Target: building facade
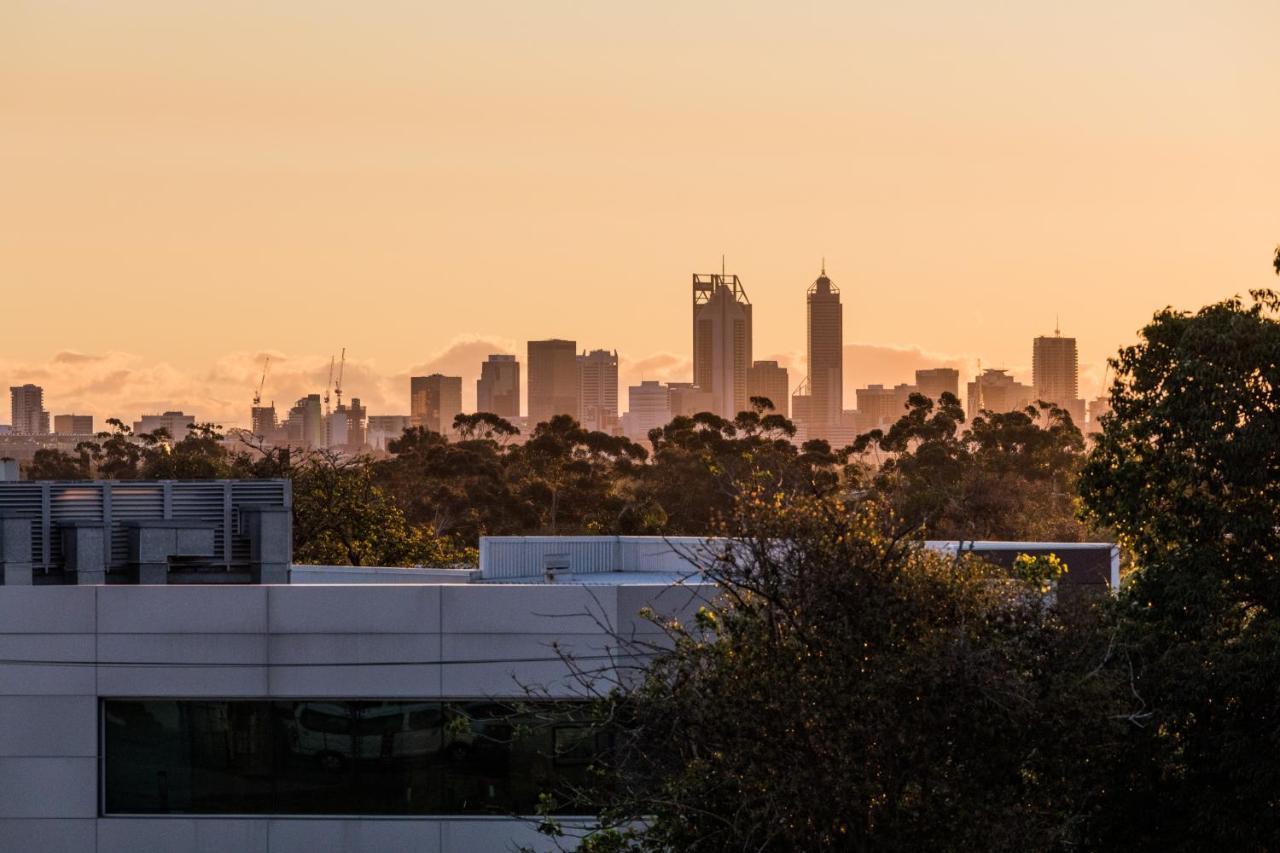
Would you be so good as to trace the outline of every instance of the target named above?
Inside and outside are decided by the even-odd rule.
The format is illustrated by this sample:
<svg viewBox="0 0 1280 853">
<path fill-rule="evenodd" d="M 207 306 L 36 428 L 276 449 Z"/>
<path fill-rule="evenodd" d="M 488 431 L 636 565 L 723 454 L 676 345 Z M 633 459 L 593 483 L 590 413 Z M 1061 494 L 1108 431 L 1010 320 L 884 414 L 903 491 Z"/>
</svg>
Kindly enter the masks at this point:
<svg viewBox="0 0 1280 853">
<path fill-rule="evenodd" d="M 664 426 L 671 421 L 670 394 L 668 387 L 656 380 L 649 380 L 628 387 L 628 409 L 622 420 L 623 433 L 633 439 L 645 439 L 650 430 Z"/>
<path fill-rule="evenodd" d="M 748 400 L 752 397 L 766 397 L 773 403 L 774 411 L 786 417 L 790 417 L 790 394 L 789 377 L 787 369 L 779 365 L 777 361 L 754 361 L 748 372 Z"/>
<path fill-rule="evenodd" d="M 916 369 L 915 374 L 915 384 L 920 393 L 937 403 L 943 393 L 949 393 L 959 399 L 959 370 L 952 368 Z"/>
<path fill-rule="evenodd" d="M 1077 425 L 1083 427 L 1085 419 L 1085 403 L 1078 394 L 1078 352 L 1076 339 L 1061 336 L 1059 331 L 1053 336 L 1037 336 L 1033 342 L 1033 384 L 1036 399 L 1054 404 L 1068 411 Z"/>
<path fill-rule="evenodd" d="M 807 364 L 810 401 L 809 408 L 809 437 L 824 437 L 825 433 L 838 426 L 843 410 L 843 312 L 839 290 L 826 275 L 824 265 L 821 274 L 809 287 L 807 293 Z"/>
<path fill-rule="evenodd" d="M 327 431 L 321 395 L 312 394 L 298 400 L 289 412 L 284 431 L 288 443 L 296 447 L 319 448 L 327 445 Z"/>
<path fill-rule="evenodd" d="M 477 395 L 477 412 L 488 412 L 507 419 L 520 417 L 520 366 L 515 355 L 491 354 L 481 366 L 481 373 L 476 383 Z"/>
<path fill-rule="evenodd" d="M 578 367 L 576 340 L 549 339 L 527 342 L 528 395 L 527 412 L 530 432 L 540 423 L 548 421 L 555 415 L 566 414 L 577 418 L 580 411 Z"/>
<path fill-rule="evenodd" d="M 133 425 L 133 434 L 138 435 L 153 433 L 161 429 L 166 430 L 171 440 L 175 442 L 181 441 L 186 438 L 191 427 L 195 426 L 195 416 L 176 411 L 167 411 L 162 414 L 156 415 L 142 415 Z"/>
<path fill-rule="evenodd" d="M 693 354 L 694 384 L 712 396 L 712 413 L 731 419 L 748 408 L 747 373 L 752 364 L 752 307 L 737 275 L 694 274 L 692 286 Z"/>
<path fill-rule="evenodd" d="M 583 427 L 589 430 L 612 433 L 618 424 L 618 352 L 599 349 L 577 355 L 579 409 L 578 420 Z"/>
<path fill-rule="evenodd" d="M 60 435 L 74 435 L 85 436 L 94 434 L 94 426 L 93 417 L 88 415 L 64 414 L 54 416 L 54 433 Z"/>
<path fill-rule="evenodd" d="M 426 376 L 411 377 L 411 417 L 413 426 L 444 434 L 452 430 L 454 418 L 462 412 L 462 378 L 455 376 L 447 376 L 437 373 Z"/>
<path fill-rule="evenodd" d="M 983 411 L 1002 413 L 1023 409 L 1030 405 L 1036 397 L 1034 388 L 1015 380 L 1006 369 L 995 369 L 987 368 L 967 386 L 967 416 L 971 420 Z"/>
<path fill-rule="evenodd" d="M 11 430 L 14 435 L 46 435 L 50 433 L 49 413 L 43 407 L 43 387 L 32 384 L 27 384 L 20 386 L 10 386 L 11 404 Z"/>
</svg>

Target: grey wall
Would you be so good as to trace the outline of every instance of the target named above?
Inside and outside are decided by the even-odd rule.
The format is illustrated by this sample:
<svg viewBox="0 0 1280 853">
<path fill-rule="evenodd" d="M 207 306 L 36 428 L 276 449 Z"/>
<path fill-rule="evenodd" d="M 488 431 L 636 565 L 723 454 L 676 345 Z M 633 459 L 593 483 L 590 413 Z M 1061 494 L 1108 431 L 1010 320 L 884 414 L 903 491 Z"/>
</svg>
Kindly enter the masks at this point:
<svg viewBox="0 0 1280 853">
<path fill-rule="evenodd" d="M 98 701 L 100 697 L 345 698 L 475 698 L 523 696 L 523 685 L 538 686 L 554 697 L 572 697 L 578 690 L 550 646 L 552 640 L 580 653 L 601 653 L 610 645 L 601 623 L 647 634 L 655 629 L 635 614 L 650 601 L 661 613 L 683 613 L 697 604 L 697 591 L 651 587 L 599 587 L 564 585 L 401 585 L 393 586 L 108 586 L 0 587 L 0 853 L 72 852 L 155 853 L 198 851 L 341 853 L 392 853 L 398 851 L 500 851 L 541 840 L 519 821 L 483 818 L 334 820 L 324 819 L 123 818 L 98 816 Z M 502 663 L 509 658 L 548 658 L 536 662 Z M 201 668 L 200 663 L 228 663 L 236 666 Z"/>
</svg>

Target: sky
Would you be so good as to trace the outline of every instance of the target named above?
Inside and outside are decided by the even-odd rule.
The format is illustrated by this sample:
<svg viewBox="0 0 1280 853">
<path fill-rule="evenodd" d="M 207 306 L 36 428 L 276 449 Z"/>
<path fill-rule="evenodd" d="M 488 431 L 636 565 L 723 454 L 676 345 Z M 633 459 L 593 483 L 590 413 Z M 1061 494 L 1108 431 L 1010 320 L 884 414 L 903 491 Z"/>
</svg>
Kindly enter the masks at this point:
<svg viewBox="0 0 1280 853">
<path fill-rule="evenodd" d="M 803 376 L 805 290 L 824 261 L 845 299 L 846 386 L 909 381 L 916 366 L 1003 367 L 1027 374 L 1033 336 L 1061 331 L 1079 339 L 1083 395 L 1098 393 L 1106 359 L 1163 305 L 1188 309 L 1276 282 L 1268 258 L 1280 235 L 1280 6 L 1277 2 L 800 2 L 422 2 L 87 0 L 7 0 L 0 4 L 0 384 L 43 383 L 49 410 L 123 416 L 172 407 L 231 425 L 242 424 L 266 354 L 273 358 L 264 394 L 282 407 L 325 384 L 330 356 L 347 348 L 345 390 L 378 414 L 408 411 L 408 375 L 435 369 L 464 375 L 464 405 L 473 399 L 478 362 L 489 352 L 523 352 L 526 339 L 560 337 L 620 352 L 623 380 L 689 378 L 691 273 L 738 273 L 754 306 L 755 358 L 778 358 Z"/>
</svg>

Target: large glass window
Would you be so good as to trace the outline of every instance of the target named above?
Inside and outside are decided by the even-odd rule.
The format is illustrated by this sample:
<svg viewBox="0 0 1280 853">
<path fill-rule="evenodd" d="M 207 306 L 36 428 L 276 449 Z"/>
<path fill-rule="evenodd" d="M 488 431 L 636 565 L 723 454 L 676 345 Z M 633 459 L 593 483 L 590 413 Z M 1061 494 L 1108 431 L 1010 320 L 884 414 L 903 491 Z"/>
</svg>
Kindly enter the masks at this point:
<svg viewBox="0 0 1280 853">
<path fill-rule="evenodd" d="M 605 745 L 605 738 L 585 723 L 581 707 L 568 703 L 507 704 L 494 702 L 319 701 L 164 700 L 103 700 L 104 811 L 117 814 L 334 814 L 388 815 L 532 813 L 541 794 L 562 795 L 588 784 L 590 764 Z"/>
</svg>

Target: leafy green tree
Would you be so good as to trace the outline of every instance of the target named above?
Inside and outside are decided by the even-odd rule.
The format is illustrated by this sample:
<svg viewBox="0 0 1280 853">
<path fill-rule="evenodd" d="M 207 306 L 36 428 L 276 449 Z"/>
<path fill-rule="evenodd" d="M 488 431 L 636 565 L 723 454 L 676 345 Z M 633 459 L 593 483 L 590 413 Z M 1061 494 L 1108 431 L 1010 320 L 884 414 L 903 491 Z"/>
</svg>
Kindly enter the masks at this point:
<svg viewBox="0 0 1280 853">
<path fill-rule="evenodd" d="M 25 469 L 28 480 L 56 480 L 79 481 L 90 479 L 90 456 L 87 450 L 80 450 L 74 456 L 63 451 L 45 448 L 36 451 L 32 463 Z"/>
<path fill-rule="evenodd" d="M 1080 487 L 1084 505 L 1102 523 L 1114 529 L 1135 560 L 1118 604 L 1120 640 L 1135 669 L 1134 691 L 1147 706 L 1142 726 L 1128 732 L 1126 760 L 1114 784 L 1101 839 L 1111 849 L 1207 850 L 1280 848 L 1280 763 L 1274 759 L 1280 739 L 1280 415 L 1280 296 L 1257 290 L 1248 304 L 1234 297 L 1191 313 L 1165 308 L 1142 330 L 1140 341 L 1112 359 L 1111 414 L 1083 471 Z"/>
<path fill-rule="evenodd" d="M 175 443 L 164 440 L 144 444 L 139 476 L 144 479 L 174 479 L 193 480 L 222 479 L 242 476 L 246 473 L 241 460 L 234 457 L 224 444 L 225 437 L 216 424 L 203 423 L 190 426 L 187 435 Z"/>
<path fill-rule="evenodd" d="M 142 446 L 158 444 L 168 434 L 163 430 L 159 430 L 159 435 L 151 434 L 135 437 L 130 426 L 118 419 L 112 418 L 106 422 L 113 430 L 97 433 L 97 442 L 82 442 L 77 448 L 83 453 L 87 453 L 97 478 L 112 480 L 129 480 L 138 479 L 144 455 Z"/>
<path fill-rule="evenodd" d="M 1102 799 L 1111 738 L 1123 724 L 1110 719 L 1131 709 L 1126 686 L 1107 661 L 1107 636 L 1092 609 L 1067 617 L 1044 591 L 1062 566 L 1047 560 L 1025 560 L 1014 578 L 976 560 L 943 556 L 887 534 L 882 510 L 868 501 L 851 508 L 833 496 L 771 496 L 759 489 L 746 492 L 735 508 L 728 551 L 700 563 L 717 592 L 689 624 L 658 622 L 666 631 L 664 641 L 642 645 L 617 638 L 623 651 L 652 657 L 637 684 L 626 678 L 597 701 L 599 718 L 615 728 L 617 747 L 599 769 L 601 785 L 593 791 L 560 792 L 562 798 L 580 795 L 600 809 L 602 824 L 582 849 L 655 851 L 1059 850 L 1087 842 L 1087 821 Z M 583 685 L 594 684 L 595 669 L 582 665 Z M 563 828 L 549 821 L 543 829 L 553 835 Z"/>
</svg>

